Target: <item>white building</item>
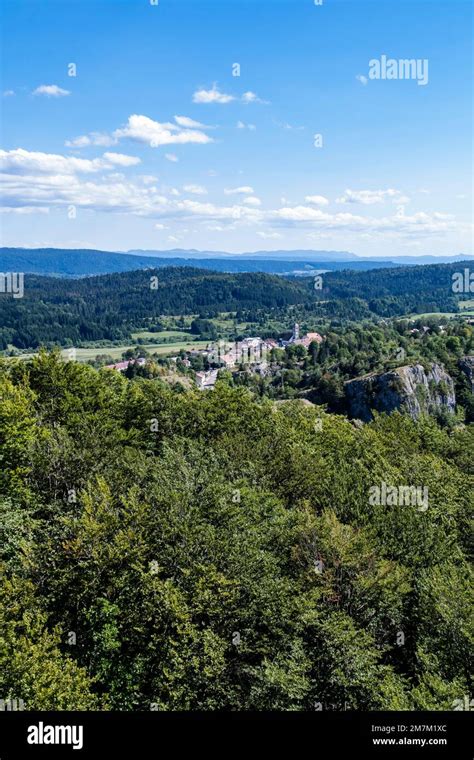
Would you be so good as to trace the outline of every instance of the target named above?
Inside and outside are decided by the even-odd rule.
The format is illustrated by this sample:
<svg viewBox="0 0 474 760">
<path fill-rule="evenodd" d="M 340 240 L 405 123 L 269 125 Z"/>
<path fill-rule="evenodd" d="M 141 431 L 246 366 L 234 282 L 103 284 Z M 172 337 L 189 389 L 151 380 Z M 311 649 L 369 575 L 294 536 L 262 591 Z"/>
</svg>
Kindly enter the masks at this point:
<svg viewBox="0 0 474 760">
<path fill-rule="evenodd" d="M 218 370 L 213 370 L 206 372 L 196 372 L 196 381 L 197 387 L 201 390 L 212 389 L 215 385 L 217 378 L 218 374 Z"/>
</svg>

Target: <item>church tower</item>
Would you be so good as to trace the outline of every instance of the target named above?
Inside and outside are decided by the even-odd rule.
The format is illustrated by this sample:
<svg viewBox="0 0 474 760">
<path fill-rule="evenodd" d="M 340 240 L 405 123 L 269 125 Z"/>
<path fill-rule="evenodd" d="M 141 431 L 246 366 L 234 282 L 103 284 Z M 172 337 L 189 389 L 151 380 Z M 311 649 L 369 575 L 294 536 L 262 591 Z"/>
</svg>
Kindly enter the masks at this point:
<svg viewBox="0 0 474 760">
<path fill-rule="evenodd" d="M 295 323 L 293 329 L 292 341 L 295 341 L 299 339 L 299 324 L 297 323 Z"/>
</svg>

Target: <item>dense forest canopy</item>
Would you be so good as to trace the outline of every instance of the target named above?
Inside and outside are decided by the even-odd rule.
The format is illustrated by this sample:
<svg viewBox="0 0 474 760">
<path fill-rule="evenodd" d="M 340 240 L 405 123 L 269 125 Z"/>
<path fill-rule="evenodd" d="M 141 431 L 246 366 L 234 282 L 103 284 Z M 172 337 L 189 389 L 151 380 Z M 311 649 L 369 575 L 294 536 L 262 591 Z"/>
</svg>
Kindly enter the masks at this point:
<svg viewBox="0 0 474 760">
<path fill-rule="evenodd" d="M 157 380 L 129 379 L 109 370 L 100 371 L 44 353 L 28 362 L 0 362 L 0 560 L 0 691 L 5 698 L 23 698 L 26 709 L 241 709 L 311 710 L 318 709 L 451 709 L 470 692 L 472 580 L 468 559 L 473 486 L 473 425 L 443 431 L 428 417 L 417 423 L 404 415 L 380 416 L 363 427 L 296 401 L 277 404 L 220 380 L 212 393 L 176 392 Z M 427 488 L 428 507 L 370 501 L 370 490 L 383 484 Z"/>
<path fill-rule="evenodd" d="M 67 340 L 77 343 L 85 340 L 114 339 L 130 336 L 131 329 L 148 325 L 164 314 L 191 314 L 210 310 L 263 309 L 280 308 L 303 301 L 308 297 L 308 289 L 301 282 L 290 282 L 276 276 L 255 273 L 231 275 L 186 268 L 173 267 L 160 270 L 137 271 L 82 279 L 67 280 L 30 275 L 25 278 L 25 295 L 22 299 L 0 298 L 0 320 L 4 339 L 19 347 L 34 347 L 49 342 L 63 343 Z"/>
<path fill-rule="evenodd" d="M 0 350 L 12 345 L 21 349 L 58 345 L 78 345 L 87 341 L 128 339 L 132 330 L 147 328 L 157 322 L 162 315 L 187 315 L 238 311 L 243 319 L 287 315 L 294 306 L 315 318 L 366 319 L 399 316 L 411 313 L 458 311 L 459 299 L 469 296 L 452 292 L 452 275 L 460 270 L 462 263 L 446 264 L 355 272 L 327 273 L 323 275 L 322 289 L 316 290 L 312 278 L 286 278 L 260 273 L 227 274 L 183 267 L 144 270 L 77 279 L 62 279 L 32 275 L 25 275 L 24 297 L 16 298 L 5 292 L 0 298 Z"/>
<path fill-rule="evenodd" d="M 463 266 L 469 266 L 467 261 L 458 264 L 406 267 L 371 271 L 367 273 L 328 273 L 325 279 L 327 286 L 324 297 L 334 299 L 360 298 L 365 301 L 372 312 L 384 317 L 399 315 L 403 313 L 446 312 L 457 311 L 458 296 L 453 289 L 453 275 L 463 271 Z"/>
</svg>

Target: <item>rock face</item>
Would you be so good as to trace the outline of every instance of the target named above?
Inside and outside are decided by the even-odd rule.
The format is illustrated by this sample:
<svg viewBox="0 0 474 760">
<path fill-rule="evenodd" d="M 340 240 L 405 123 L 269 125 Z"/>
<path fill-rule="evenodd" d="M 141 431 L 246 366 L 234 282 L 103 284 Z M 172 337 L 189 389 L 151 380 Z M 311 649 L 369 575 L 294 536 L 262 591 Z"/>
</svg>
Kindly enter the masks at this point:
<svg viewBox="0 0 474 760">
<path fill-rule="evenodd" d="M 350 418 L 360 419 L 366 422 L 373 418 L 373 411 L 390 413 L 396 410 L 408 413 L 414 420 L 424 413 L 432 413 L 442 409 L 454 414 L 456 403 L 453 380 L 439 364 L 432 364 L 427 373 L 422 365 L 403 366 L 378 375 L 374 373 L 345 382 L 345 392 Z"/>
<path fill-rule="evenodd" d="M 470 384 L 470 389 L 473 394 L 474 392 L 474 356 L 463 356 L 459 361 L 459 366 L 466 376 Z"/>
</svg>

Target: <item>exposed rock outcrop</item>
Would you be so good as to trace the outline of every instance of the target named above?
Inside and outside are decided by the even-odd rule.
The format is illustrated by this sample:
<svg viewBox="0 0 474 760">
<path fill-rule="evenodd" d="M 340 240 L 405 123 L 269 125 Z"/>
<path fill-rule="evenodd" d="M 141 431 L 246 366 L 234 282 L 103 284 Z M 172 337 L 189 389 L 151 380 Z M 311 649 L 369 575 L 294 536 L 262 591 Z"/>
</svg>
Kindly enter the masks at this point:
<svg viewBox="0 0 474 760">
<path fill-rule="evenodd" d="M 459 366 L 466 376 L 470 385 L 470 389 L 473 394 L 474 392 L 474 356 L 463 356 L 459 361 Z"/>
<path fill-rule="evenodd" d="M 439 364 L 432 364 L 427 372 L 421 364 L 404 366 L 379 374 L 374 373 L 345 382 L 345 393 L 350 417 L 360 419 L 367 422 L 373 418 L 373 411 L 390 413 L 396 410 L 408 413 L 414 419 L 425 413 L 432 413 L 442 410 L 454 413 L 456 403 L 453 379 Z"/>
</svg>

